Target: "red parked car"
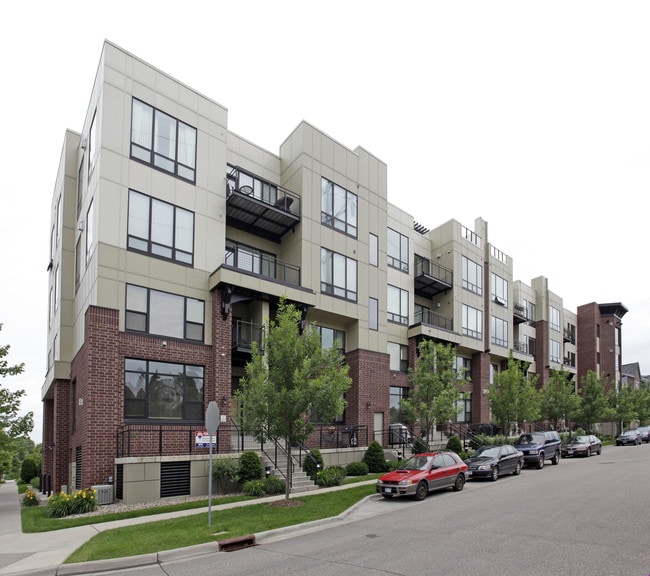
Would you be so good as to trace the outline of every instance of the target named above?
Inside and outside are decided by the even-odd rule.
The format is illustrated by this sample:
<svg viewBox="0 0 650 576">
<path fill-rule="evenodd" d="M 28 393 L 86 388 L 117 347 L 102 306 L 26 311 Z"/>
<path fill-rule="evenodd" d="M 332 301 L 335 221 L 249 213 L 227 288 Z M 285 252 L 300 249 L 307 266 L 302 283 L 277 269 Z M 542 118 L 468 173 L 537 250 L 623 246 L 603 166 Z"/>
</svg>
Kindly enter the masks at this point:
<svg viewBox="0 0 650 576">
<path fill-rule="evenodd" d="M 414 496 L 416 500 L 423 500 L 430 491 L 441 489 L 452 488 L 456 491 L 462 490 L 466 481 L 468 467 L 455 452 L 431 452 L 414 455 L 400 465 L 397 469 L 382 476 L 377 480 L 376 489 L 383 497 L 390 498 L 397 496 Z"/>
</svg>

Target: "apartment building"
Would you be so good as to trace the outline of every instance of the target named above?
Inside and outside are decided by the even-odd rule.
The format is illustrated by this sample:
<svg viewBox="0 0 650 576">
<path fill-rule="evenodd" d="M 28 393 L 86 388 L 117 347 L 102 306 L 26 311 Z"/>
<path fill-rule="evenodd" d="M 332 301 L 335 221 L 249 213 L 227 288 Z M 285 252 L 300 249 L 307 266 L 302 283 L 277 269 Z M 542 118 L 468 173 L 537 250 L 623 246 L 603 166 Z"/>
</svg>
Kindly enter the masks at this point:
<svg viewBox="0 0 650 576">
<path fill-rule="evenodd" d="M 341 341 L 352 380 L 345 412 L 335 424 L 362 427 L 385 444 L 388 424 L 399 421 L 399 400 L 408 394 L 408 367 L 414 365 L 418 343 L 425 338 L 456 345 L 458 365 L 471 375 L 467 398 L 459 404 L 457 423 L 465 426 L 490 421 L 486 390 L 495 372 L 503 367 L 511 352 L 544 382 L 552 368 L 577 374 L 577 319 L 548 288 L 548 279 L 539 276 L 528 285 L 513 279 L 513 260 L 489 242 L 487 222 L 478 217 L 472 228 L 452 220 L 430 230 L 387 201 L 387 165 L 360 146 L 352 151 L 307 122 L 301 122 L 273 154 L 229 130 L 227 109 L 110 42 L 105 42 L 82 131 L 66 131 L 53 196 L 49 273 L 48 368 L 43 388 L 43 472 L 52 490 L 99 485 L 115 486 L 115 497 L 128 502 L 155 498 L 178 491 L 194 495 L 207 493 L 208 450 L 193 443 L 210 401 L 217 402 L 224 425 L 235 417 L 234 395 L 255 341 L 261 341 L 263 328 L 283 296 L 298 306 L 305 324 L 316 324 L 325 345 Z"/>
</svg>

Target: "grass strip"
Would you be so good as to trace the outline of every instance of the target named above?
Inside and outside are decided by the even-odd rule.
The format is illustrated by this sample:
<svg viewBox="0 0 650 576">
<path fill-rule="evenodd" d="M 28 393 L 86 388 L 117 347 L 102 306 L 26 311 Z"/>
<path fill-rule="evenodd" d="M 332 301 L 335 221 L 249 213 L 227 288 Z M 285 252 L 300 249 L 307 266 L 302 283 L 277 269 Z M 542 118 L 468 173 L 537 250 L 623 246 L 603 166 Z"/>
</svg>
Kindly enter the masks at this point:
<svg viewBox="0 0 650 576">
<path fill-rule="evenodd" d="M 211 542 L 336 516 L 367 496 L 375 493 L 375 484 L 365 484 L 348 489 L 300 497 L 304 505 L 297 507 L 271 506 L 268 502 L 212 512 L 212 525 L 208 526 L 206 513 L 109 530 L 99 533 L 78 549 L 65 561 L 72 563 L 116 558 L 151 553 Z"/>
</svg>

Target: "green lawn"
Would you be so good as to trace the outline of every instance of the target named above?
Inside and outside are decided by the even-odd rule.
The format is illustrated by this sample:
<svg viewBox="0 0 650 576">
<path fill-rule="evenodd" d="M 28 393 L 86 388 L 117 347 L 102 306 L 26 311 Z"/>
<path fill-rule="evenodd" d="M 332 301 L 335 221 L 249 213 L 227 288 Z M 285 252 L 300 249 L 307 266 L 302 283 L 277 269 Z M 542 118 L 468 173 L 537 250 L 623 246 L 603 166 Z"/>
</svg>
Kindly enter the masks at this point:
<svg viewBox="0 0 650 576">
<path fill-rule="evenodd" d="M 211 526 L 208 526 L 208 512 L 155 522 L 155 527 L 150 523 L 114 529 L 99 533 L 78 549 L 67 559 L 66 563 L 81 562 L 114 558 L 151 553 L 216 541 L 336 516 L 367 496 L 375 493 L 375 484 L 364 484 L 343 490 L 306 495 L 299 498 L 303 505 L 296 507 L 277 507 L 267 502 L 211 512 Z"/>
</svg>

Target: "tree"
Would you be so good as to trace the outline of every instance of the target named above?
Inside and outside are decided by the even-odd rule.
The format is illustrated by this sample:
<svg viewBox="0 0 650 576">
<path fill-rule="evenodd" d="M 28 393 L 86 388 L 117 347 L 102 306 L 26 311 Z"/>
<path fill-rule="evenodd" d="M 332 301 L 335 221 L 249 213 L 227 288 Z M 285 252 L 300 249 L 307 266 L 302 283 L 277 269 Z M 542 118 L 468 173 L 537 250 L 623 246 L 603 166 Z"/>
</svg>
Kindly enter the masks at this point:
<svg viewBox="0 0 650 576">
<path fill-rule="evenodd" d="M 254 432 L 261 438 L 284 439 L 287 447 L 287 462 L 285 499 L 289 499 L 292 467 L 291 452 L 292 446 L 304 442 L 315 427 L 313 421 L 316 417 L 327 423 L 343 412 L 346 404 L 343 396 L 350 386 L 349 368 L 345 363 L 336 343 L 332 348 L 323 349 L 320 337 L 314 325 L 310 326 L 301 333 L 300 325 L 301 315 L 297 308 L 283 297 L 280 301 L 275 319 L 267 323 L 262 351 L 253 343 L 251 360 L 246 366 L 246 376 L 242 380 L 239 392 L 242 408 L 242 421 L 246 430 Z"/>
<path fill-rule="evenodd" d="M 581 398 L 581 403 L 577 415 L 580 423 L 586 425 L 586 430 L 591 430 L 594 423 L 599 422 L 610 414 L 607 398 L 605 394 L 605 383 L 593 370 L 589 370 L 586 375 L 582 377 L 580 385 L 579 394 Z"/>
<path fill-rule="evenodd" d="M 27 415 L 20 416 L 20 405 L 21 399 L 25 394 L 24 390 L 10 391 L 0 385 L 0 478 L 6 467 L 11 463 L 14 451 L 13 439 L 23 435 L 27 435 L 33 428 L 33 415 L 30 411 Z M 21 374 L 24 370 L 24 363 L 13 365 L 9 365 L 7 358 L 10 349 L 10 345 L 0 345 L 0 375 L 3 379 L 7 377 Z M 0 331 L 3 325 L 0 324 Z"/>
<path fill-rule="evenodd" d="M 631 390 L 628 386 L 623 386 L 617 391 L 613 387 L 610 393 L 610 404 L 613 411 L 614 417 L 620 424 L 621 429 L 627 428 L 631 422 L 638 418 L 638 413 L 636 405 L 636 391 Z"/>
<path fill-rule="evenodd" d="M 493 383 L 488 387 L 488 400 L 493 420 L 497 422 L 503 429 L 503 433 L 509 435 L 513 424 L 521 425 L 525 420 L 532 421 L 537 420 L 539 416 L 539 395 L 536 389 L 538 375 L 531 376 L 524 372 L 521 362 L 514 359 L 511 351 L 506 369 L 494 375 Z"/>
<path fill-rule="evenodd" d="M 575 386 L 570 374 L 562 370 L 551 370 L 551 376 L 549 380 L 540 390 L 540 399 L 541 417 L 551 422 L 555 430 L 565 427 L 571 420 L 574 416 L 580 405 L 580 398 L 575 391 Z"/>
<path fill-rule="evenodd" d="M 429 436 L 433 429 L 434 424 L 446 422 L 454 418 L 458 410 L 458 405 L 463 389 L 469 381 L 464 370 L 456 371 L 456 348 L 450 344 L 436 343 L 431 340 L 424 340 L 419 345 L 415 369 L 409 368 L 409 381 L 411 385 L 408 398 L 402 399 L 400 407 L 407 419 L 411 421 L 418 421 L 424 434 L 425 441 L 428 445 Z"/>
</svg>

